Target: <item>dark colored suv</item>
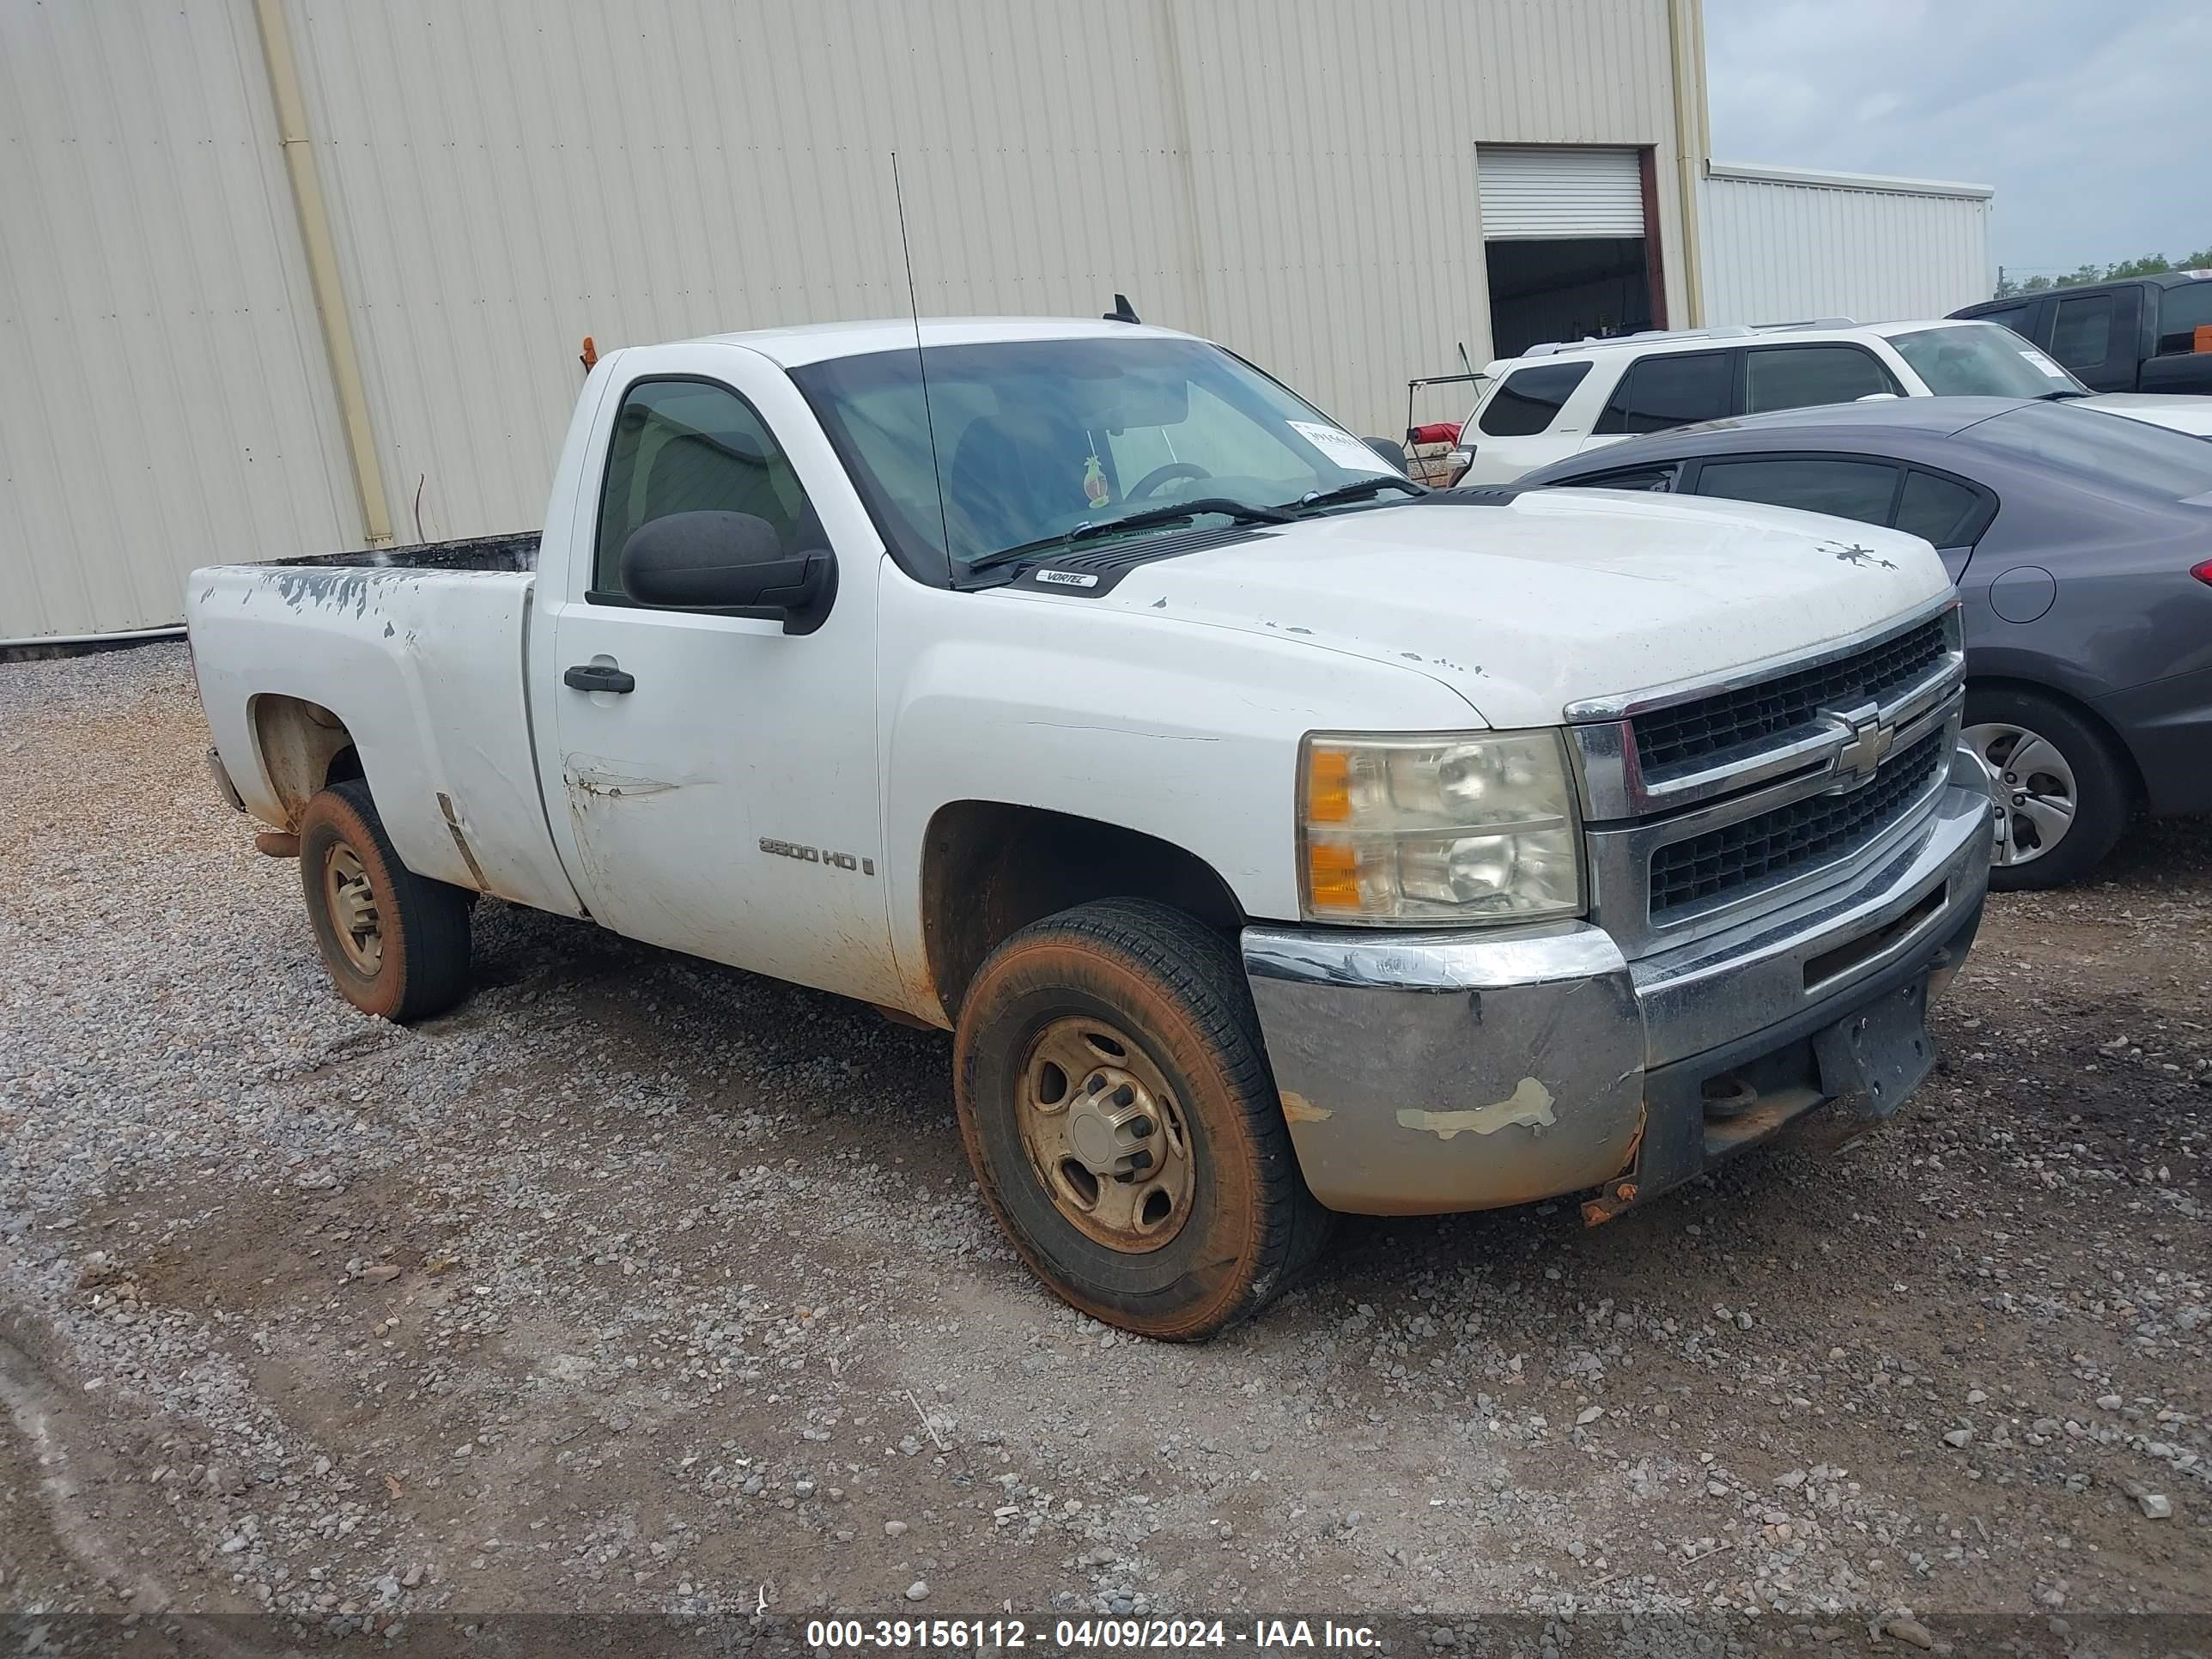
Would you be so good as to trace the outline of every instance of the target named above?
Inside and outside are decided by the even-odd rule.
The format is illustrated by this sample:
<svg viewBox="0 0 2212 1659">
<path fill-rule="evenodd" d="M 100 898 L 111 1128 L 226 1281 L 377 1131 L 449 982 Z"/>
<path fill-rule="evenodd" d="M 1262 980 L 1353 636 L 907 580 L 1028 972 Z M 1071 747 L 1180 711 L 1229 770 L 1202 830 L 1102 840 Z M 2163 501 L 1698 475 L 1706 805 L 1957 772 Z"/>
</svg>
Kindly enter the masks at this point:
<svg viewBox="0 0 2212 1659">
<path fill-rule="evenodd" d="M 1962 308 L 1951 316 L 2000 323 L 2023 335 L 2096 392 L 2212 393 L 2212 270 L 2167 273 L 2010 296 Z"/>
</svg>

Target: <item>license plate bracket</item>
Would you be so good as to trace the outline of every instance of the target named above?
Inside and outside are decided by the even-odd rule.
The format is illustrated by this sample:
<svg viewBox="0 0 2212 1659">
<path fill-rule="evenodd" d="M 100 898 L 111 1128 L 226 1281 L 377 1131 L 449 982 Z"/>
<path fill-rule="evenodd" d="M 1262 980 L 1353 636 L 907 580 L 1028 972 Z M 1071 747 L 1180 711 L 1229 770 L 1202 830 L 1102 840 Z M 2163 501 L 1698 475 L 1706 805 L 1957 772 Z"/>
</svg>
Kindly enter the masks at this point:
<svg viewBox="0 0 2212 1659">
<path fill-rule="evenodd" d="M 1832 1097 L 1848 1098 L 1863 1115 L 1888 1118 L 1935 1067 L 1935 1048 L 1925 1026 L 1926 981 L 1924 977 L 1875 1000 L 1816 1035 L 1814 1044 L 1822 1091 Z"/>
</svg>

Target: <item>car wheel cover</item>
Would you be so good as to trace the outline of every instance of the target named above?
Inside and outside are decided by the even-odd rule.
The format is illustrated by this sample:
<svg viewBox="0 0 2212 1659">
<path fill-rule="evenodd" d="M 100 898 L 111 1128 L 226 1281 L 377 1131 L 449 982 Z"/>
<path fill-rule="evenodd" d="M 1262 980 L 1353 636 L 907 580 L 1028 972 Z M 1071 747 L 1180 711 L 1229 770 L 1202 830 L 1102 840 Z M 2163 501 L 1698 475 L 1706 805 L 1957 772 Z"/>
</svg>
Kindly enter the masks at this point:
<svg viewBox="0 0 2212 1659">
<path fill-rule="evenodd" d="M 1998 803 L 2007 815 L 2009 833 L 2000 837 L 1995 860 L 2000 866 L 2020 866 L 2033 862 L 2054 851 L 2072 828 L 2081 805 L 2075 771 L 2057 745 L 2032 729 L 2012 722 L 1997 721 L 1965 726 L 1960 738 L 1988 766 Z"/>
</svg>

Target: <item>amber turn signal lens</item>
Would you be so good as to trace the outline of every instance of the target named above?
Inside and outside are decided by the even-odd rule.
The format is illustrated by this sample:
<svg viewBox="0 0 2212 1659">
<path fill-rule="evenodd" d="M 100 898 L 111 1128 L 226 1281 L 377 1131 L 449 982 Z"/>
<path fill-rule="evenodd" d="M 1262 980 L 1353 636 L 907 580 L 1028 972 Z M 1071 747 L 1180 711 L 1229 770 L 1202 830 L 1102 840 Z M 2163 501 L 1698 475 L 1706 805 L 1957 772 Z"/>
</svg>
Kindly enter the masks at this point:
<svg viewBox="0 0 2212 1659">
<path fill-rule="evenodd" d="M 1340 823 L 1349 822 L 1352 815 L 1351 781 L 1351 757 L 1346 750 L 1316 747 L 1310 753 L 1307 778 L 1306 821 L 1310 823 Z"/>
<path fill-rule="evenodd" d="M 1308 843 L 1308 900 L 1315 911 L 1356 911 L 1361 904 L 1357 854 L 1352 847 L 1346 844 L 1323 842 Z"/>
</svg>

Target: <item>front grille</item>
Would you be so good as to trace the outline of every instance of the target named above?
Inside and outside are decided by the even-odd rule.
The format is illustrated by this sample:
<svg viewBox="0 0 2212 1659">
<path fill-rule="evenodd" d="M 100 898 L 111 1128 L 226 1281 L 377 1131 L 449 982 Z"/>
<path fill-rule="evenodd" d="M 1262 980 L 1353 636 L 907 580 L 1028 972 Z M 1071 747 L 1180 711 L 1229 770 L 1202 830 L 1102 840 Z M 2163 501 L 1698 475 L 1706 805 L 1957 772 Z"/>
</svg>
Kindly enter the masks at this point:
<svg viewBox="0 0 2212 1659">
<path fill-rule="evenodd" d="M 1686 908 L 1723 903 L 1863 847 L 1886 829 L 1932 783 L 1938 769 L 1948 765 L 1947 728 L 1942 728 L 1892 757 L 1881 768 L 1874 782 L 1848 795 L 1814 795 L 1697 836 L 1661 847 L 1651 855 L 1650 911 L 1654 922 Z"/>
<path fill-rule="evenodd" d="M 1941 616 L 1901 635 L 1838 659 L 1754 684 L 1637 715 L 1632 722 L 1638 762 L 1646 780 L 1662 779 L 1725 751 L 1772 743 L 1811 723 L 1820 708 L 1883 702 L 1928 677 L 1948 649 L 1946 619 Z"/>
</svg>

